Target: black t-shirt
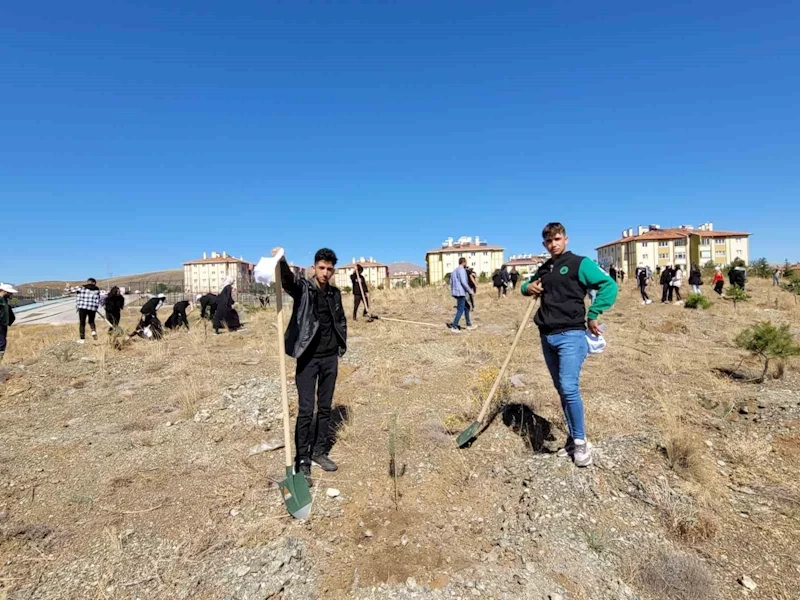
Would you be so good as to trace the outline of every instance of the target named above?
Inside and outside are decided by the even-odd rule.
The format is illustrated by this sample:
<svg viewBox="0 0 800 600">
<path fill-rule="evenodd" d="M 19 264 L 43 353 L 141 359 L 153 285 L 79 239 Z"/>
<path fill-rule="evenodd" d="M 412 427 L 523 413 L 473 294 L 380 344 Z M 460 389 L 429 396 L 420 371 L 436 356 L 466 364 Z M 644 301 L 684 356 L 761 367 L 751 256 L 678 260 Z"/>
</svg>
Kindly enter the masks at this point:
<svg viewBox="0 0 800 600">
<path fill-rule="evenodd" d="M 313 352 L 313 356 L 319 358 L 332 356 L 338 353 L 338 343 L 333 323 L 333 316 L 328 299 L 329 288 L 327 285 L 323 288 L 318 288 L 316 295 L 316 306 L 319 323 L 319 328 L 312 343 Z"/>
</svg>

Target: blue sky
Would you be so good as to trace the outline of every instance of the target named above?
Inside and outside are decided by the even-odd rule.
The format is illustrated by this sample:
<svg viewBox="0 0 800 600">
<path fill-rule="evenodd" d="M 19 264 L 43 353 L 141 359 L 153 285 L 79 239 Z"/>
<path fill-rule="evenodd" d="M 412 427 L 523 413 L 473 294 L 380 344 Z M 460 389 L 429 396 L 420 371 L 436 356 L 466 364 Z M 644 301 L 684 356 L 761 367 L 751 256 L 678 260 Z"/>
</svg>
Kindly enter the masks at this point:
<svg viewBox="0 0 800 600">
<path fill-rule="evenodd" d="M 751 254 L 775 261 L 800 260 L 797 225 L 800 214 L 800 5 L 796 2 L 635 2 L 448 2 L 138 2 L 4 3 L 0 9 L 0 196 L 4 209 L 0 279 L 16 282 L 62 278 L 123 274 L 177 267 L 205 251 L 224 250 L 254 261 L 280 243 L 291 261 L 308 264 L 319 246 L 333 247 L 345 262 L 355 255 L 418 262 L 447 236 L 477 235 L 504 246 L 507 254 L 540 251 L 540 226 L 553 219 L 566 223 L 574 250 L 594 256 L 593 247 L 616 238 L 623 228 L 655 222 L 664 226 L 713 220 L 716 228 L 752 231 Z"/>
</svg>

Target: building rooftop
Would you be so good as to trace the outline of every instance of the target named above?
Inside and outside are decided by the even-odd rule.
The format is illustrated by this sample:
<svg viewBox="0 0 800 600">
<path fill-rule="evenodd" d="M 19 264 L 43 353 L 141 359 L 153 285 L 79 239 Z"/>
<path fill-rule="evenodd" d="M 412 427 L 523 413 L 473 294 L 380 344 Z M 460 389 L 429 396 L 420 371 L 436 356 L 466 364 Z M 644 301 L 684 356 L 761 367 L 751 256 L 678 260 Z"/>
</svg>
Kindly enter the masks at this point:
<svg viewBox="0 0 800 600">
<path fill-rule="evenodd" d="M 220 256 L 212 258 L 206 258 L 189 261 L 183 263 L 184 265 L 203 264 L 233 263 L 251 264 L 250 262 L 243 259 L 229 256 L 224 257 Z"/>
<path fill-rule="evenodd" d="M 596 247 L 596 250 L 618 244 L 634 241 L 652 241 L 671 240 L 687 238 L 692 234 L 696 234 L 702 237 L 747 237 L 751 233 L 741 232 L 707 230 L 678 228 L 670 228 L 666 229 L 656 229 L 648 231 L 638 235 L 633 235 L 621 238 L 611 242 Z"/>
<path fill-rule="evenodd" d="M 381 263 L 373 261 L 357 261 L 354 263 L 350 263 L 343 265 L 339 265 L 335 268 L 340 269 L 354 269 L 357 264 L 365 268 L 374 267 L 384 268 L 388 268 L 388 265 Z"/>
<path fill-rule="evenodd" d="M 426 255 L 432 254 L 451 253 L 455 252 L 474 251 L 504 250 L 504 247 L 493 245 L 486 245 L 482 244 L 478 245 L 473 244 L 465 245 L 453 244 L 455 245 L 434 249 L 436 250 L 429 250 Z"/>
</svg>

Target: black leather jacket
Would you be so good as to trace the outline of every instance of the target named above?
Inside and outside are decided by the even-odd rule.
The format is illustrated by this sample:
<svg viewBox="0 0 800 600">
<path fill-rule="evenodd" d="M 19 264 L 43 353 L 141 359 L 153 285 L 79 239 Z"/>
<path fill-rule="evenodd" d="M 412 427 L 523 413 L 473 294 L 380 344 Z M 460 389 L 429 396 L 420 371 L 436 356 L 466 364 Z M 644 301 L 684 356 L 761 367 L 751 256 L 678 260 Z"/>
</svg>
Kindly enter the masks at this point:
<svg viewBox="0 0 800 600">
<path fill-rule="evenodd" d="M 280 260 L 282 284 L 284 289 L 293 299 L 293 308 L 291 318 L 285 334 L 285 345 L 287 354 L 295 358 L 301 357 L 308 348 L 316 335 L 319 327 L 319 320 L 316 310 L 315 295 L 319 292 L 316 282 L 310 279 L 300 278 L 295 277 L 285 260 Z M 333 316 L 333 324 L 339 347 L 339 357 L 346 353 L 347 326 L 346 318 L 343 308 L 340 290 L 334 286 L 328 285 L 327 299 Z"/>
</svg>

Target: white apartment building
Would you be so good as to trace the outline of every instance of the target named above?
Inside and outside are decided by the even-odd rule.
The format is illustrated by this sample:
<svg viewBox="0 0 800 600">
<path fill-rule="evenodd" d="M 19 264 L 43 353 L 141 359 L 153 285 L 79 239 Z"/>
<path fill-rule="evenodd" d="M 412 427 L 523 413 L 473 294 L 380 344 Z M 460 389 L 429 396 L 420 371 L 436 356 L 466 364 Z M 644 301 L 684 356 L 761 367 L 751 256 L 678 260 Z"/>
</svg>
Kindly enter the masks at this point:
<svg viewBox="0 0 800 600">
<path fill-rule="evenodd" d="M 527 275 L 535 273 L 542 264 L 547 261 L 550 257 L 549 253 L 544 252 L 539 254 L 522 254 L 510 256 L 508 261 L 503 264 L 510 270 L 513 268 L 522 275 Z"/>
<path fill-rule="evenodd" d="M 613 266 L 617 269 L 624 269 L 627 275 L 632 275 L 638 265 L 649 266 L 655 272 L 658 266 L 679 265 L 686 269 L 689 264 L 697 264 L 702 267 L 709 263 L 722 266 L 729 264 L 738 258 L 749 264 L 749 233 L 730 231 L 714 231 L 713 223 L 707 222 L 696 228 L 690 225 L 662 229 L 659 225 L 639 226 L 635 233 L 633 228 L 622 231 L 622 238 L 596 248 L 598 263 L 607 269 Z"/>
<path fill-rule="evenodd" d="M 219 293 L 222 287 L 222 283 L 226 277 L 232 277 L 236 288 L 241 291 L 249 291 L 253 278 L 253 264 L 246 261 L 241 257 L 237 258 L 229 255 L 225 252 L 221 253 L 213 252 L 209 256 L 205 252 L 202 259 L 184 262 L 184 293 L 195 295 L 209 293 Z"/>
<path fill-rule="evenodd" d="M 502 267 L 504 260 L 504 248 L 499 246 L 491 246 L 484 240 L 476 236 L 473 242 L 473 237 L 462 237 L 455 241 L 449 237 L 440 248 L 426 252 L 427 271 L 429 284 L 435 284 L 444 280 L 445 276 L 457 268 L 459 259 L 463 257 L 467 259 L 467 265 L 473 269 L 478 276 L 484 272 L 488 277 L 497 269 Z"/>
<path fill-rule="evenodd" d="M 334 277 L 334 284 L 341 289 L 346 287 L 351 288 L 352 284 L 351 276 L 355 271 L 356 265 L 360 264 L 363 269 L 362 274 L 370 290 L 374 289 L 385 284 L 389 278 L 389 269 L 388 265 L 377 262 L 372 257 L 366 258 L 362 257 L 357 261 L 354 257 L 351 263 L 341 266 L 337 266 Z"/>
</svg>

